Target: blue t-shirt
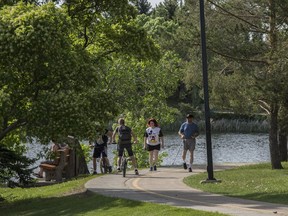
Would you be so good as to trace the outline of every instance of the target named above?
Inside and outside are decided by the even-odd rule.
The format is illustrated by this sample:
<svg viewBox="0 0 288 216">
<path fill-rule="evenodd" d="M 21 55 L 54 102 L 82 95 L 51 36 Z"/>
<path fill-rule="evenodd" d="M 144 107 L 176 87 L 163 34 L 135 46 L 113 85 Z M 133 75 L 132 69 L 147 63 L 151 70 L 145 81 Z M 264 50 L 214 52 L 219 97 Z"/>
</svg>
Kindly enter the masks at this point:
<svg viewBox="0 0 288 216">
<path fill-rule="evenodd" d="M 193 136 L 194 136 L 196 132 L 198 136 L 199 130 L 197 124 L 196 125 L 193 121 L 192 123 L 184 122 L 181 126 L 179 130 L 180 132 L 184 134 L 184 138 L 187 139 L 191 139 L 192 137 Z"/>
</svg>

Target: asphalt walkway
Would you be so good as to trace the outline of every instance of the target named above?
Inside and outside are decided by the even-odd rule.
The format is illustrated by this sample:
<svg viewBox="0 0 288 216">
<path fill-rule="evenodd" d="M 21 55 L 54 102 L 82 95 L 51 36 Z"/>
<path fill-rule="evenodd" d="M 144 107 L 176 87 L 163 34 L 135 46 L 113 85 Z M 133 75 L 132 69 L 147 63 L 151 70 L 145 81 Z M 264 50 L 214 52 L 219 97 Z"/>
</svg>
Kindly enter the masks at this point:
<svg viewBox="0 0 288 216">
<path fill-rule="evenodd" d="M 116 197 L 149 202 L 165 204 L 174 206 L 214 212 L 219 212 L 235 216 L 269 216 L 273 215 L 288 216 L 288 205 L 273 204 L 255 201 L 251 201 L 203 192 L 189 187 L 183 183 L 183 178 L 201 172 L 205 172 L 204 167 L 200 167 L 193 169 L 193 173 L 188 172 L 182 168 L 178 167 L 161 167 L 156 171 L 140 170 L 140 175 L 138 176 L 134 175 L 133 172 L 129 172 L 124 179 L 121 174 L 122 173 L 104 175 L 91 180 L 84 185 L 88 190 L 107 196 Z M 228 167 L 220 166 L 214 169 L 225 169 Z"/>
</svg>

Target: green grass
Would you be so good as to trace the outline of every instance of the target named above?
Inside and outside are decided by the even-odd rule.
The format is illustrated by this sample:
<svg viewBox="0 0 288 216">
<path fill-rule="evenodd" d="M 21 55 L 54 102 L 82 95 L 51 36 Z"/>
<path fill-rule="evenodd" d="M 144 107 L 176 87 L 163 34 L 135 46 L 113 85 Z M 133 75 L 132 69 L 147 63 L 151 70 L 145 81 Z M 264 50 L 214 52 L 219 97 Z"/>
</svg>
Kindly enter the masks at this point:
<svg viewBox="0 0 288 216">
<path fill-rule="evenodd" d="M 273 203 L 288 204 L 288 163 L 283 163 L 284 169 L 280 170 L 272 170 L 270 164 L 263 164 L 244 166 L 237 168 L 229 170 L 214 172 L 214 177 L 218 180 L 222 180 L 222 183 L 212 184 L 200 184 L 200 180 L 205 180 L 207 177 L 207 173 L 204 173 L 197 175 L 190 176 L 184 179 L 184 182 L 188 185 L 194 188 L 213 193 L 222 194 L 228 196 L 236 197 Z"/>
<path fill-rule="evenodd" d="M 161 207 L 164 205 L 149 203 L 147 203 L 122 199 L 106 197 L 89 192 L 90 193 L 83 191 L 85 182 L 94 177 L 88 177 L 63 183 L 49 186 L 23 189 L 17 188 L 13 189 L 7 188 L 0 188 L 1 197 L 5 199 L 5 201 L 0 202 L 0 209 L 1 215 L 9 216 L 11 215 L 32 216 L 61 215 L 59 216 L 81 215 L 114 216 L 112 215 L 151 216 L 159 216 L 163 215 L 168 216 L 180 216 L 185 215 L 204 216 L 224 216 L 224 214 L 216 213 L 211 213 L 189 209 L 178 208 L 169 206 Z"/>
</svg>

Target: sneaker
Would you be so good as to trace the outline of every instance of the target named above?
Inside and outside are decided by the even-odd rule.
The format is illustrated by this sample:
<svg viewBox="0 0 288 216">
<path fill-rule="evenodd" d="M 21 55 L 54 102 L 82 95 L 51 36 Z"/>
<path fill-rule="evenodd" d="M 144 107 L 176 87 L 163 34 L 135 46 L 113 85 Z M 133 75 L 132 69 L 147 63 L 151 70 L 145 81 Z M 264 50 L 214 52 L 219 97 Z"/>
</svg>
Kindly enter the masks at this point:
<svg viewBox="0 0 288 216">
<path fill-rule="evenodd" d="M 139 173 L 137 169 L 135 169 L 135 175 L 139 175 Z"/>
<path fill-rule="evenodd" d="M 94 170 L 93 175 L 97 175 L 97 172 L 95 171 Z"/>
<path fill-rule="evenodd" d="M 158 166 L 154 165 L 154 171 L 157 171 L 157 167 Z"/>
<path fill-rule="evenodd" d="M 190 172 L 192 172 L 192 168 L 190 166 L 189 171 Z"/>
<path fill-rule="evenodd" d="M 119 173 L 121 171 L 120 167 L 118 167 L 117 170 Z"/>
<path fill-rule="evenodd" d="M 150 171 L 153 171 L 153 167 L 150 167 Z"/>
<path fill-rule="evenodd" d="M 112 166 L 109 166 L 108 169 L 109 173 L 113 172 L 112 171 Z"/>
<path fill-rule="evenodd" d="M 183 167 L 186 171 L 187 168 L 187 165 L 184 161 L 183 166 Z"/>
</svg>

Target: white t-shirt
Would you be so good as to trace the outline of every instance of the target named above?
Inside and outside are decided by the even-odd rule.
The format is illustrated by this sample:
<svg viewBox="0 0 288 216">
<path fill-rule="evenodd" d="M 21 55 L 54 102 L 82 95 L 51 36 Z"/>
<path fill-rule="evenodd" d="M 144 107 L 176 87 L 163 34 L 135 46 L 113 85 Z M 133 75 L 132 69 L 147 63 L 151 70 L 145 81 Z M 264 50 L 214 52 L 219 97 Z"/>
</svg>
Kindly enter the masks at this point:
<svg viewBox="0 0 288 216">
<path fill-rule="evenodd" d="M 160 137 L 164 136 L 163 135 L 161 129 L 162 128 L 157 127 L 151 128 L 153 127 L 148 127 L 146 130 L 144 135 L 147 139 L 146 138 L 146 143 L 149 145 L 156 145 L 160 144 Z"/>
</svg>

